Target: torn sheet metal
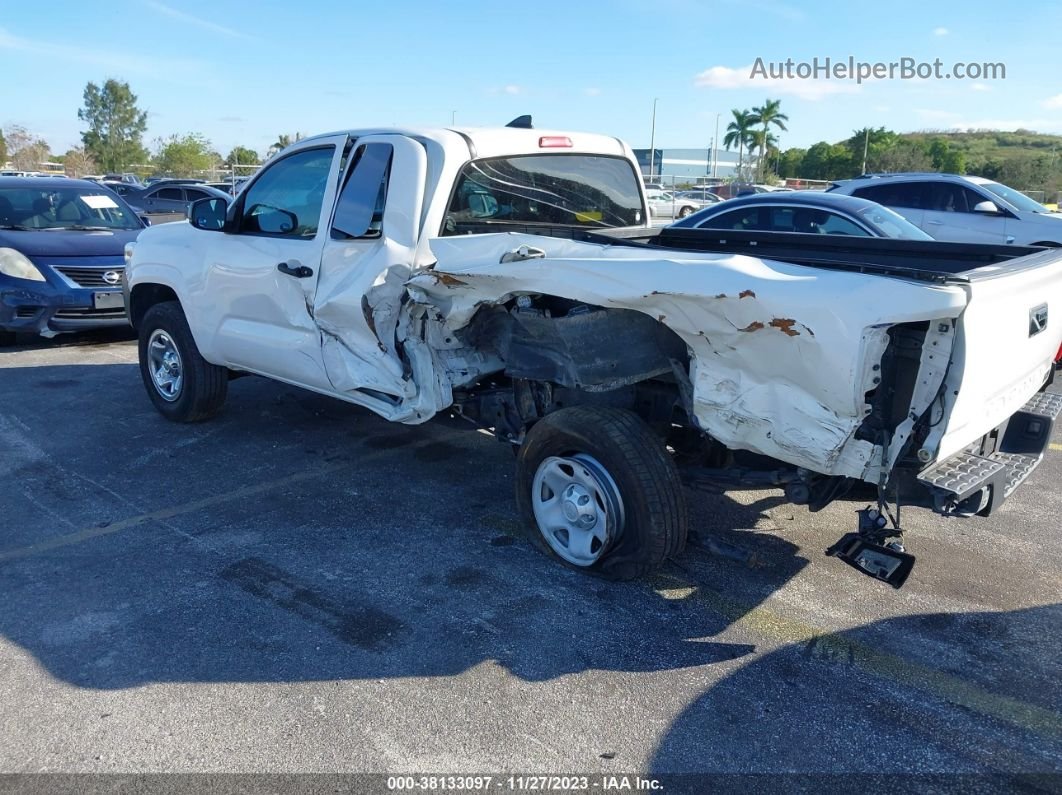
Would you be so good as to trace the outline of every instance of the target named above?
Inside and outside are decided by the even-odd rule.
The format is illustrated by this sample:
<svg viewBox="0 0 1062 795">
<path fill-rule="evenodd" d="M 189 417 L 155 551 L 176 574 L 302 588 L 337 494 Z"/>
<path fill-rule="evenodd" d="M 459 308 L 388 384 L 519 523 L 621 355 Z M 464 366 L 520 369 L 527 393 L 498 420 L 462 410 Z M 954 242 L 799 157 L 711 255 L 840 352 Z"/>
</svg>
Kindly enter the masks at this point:
<svg viewBox="0 0 1062 795">
<path fill-rule="evenodd" d="M 851 438 L 866 413 L 865 393 L 874 387 L 870 357 L 881 358 L 881 330 L 898 323 L 959 317 L 967 302 L 962 287 L 920 283 L 863 274 L 822 270 L 744 256 L 679 252 L 593 244 L 521 234 L 441 237 L 431 242 L 438 264 L 413 276 L 407 285 L 413 298 L 437 306 L 448 329 L 464 328 L 481 305 L 501 303 L 521 294 L 557 296 L 597 306 L 632 309 L 652 317 L 678 334 L 690 349 L 695 419 L 704 430 L 731 448 L 751 450 L 821 473 L 866 478 L 881 463 L 872 444 Z M 502 256 L 524 244 L 545 250 L 546 258 L 501 263 Z"/>
</svg>

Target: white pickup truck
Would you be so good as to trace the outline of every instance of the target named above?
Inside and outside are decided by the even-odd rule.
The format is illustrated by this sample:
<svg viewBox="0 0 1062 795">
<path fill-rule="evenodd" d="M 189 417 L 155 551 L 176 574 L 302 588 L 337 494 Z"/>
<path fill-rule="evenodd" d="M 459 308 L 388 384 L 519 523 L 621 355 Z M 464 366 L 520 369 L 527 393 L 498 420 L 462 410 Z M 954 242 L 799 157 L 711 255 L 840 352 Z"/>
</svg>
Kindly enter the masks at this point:
<svg viewBox="0 0 1062 795">
<path fill-rule="evenodd" d="M 923 242 L 669 229 L 654 238 L 637 164 L 627 144 L 605 136 L 510 127 L 495 129 L 361 129 L 305 138 L 273 158 L 234 200 L 210 199 L 193 203 L 188 222 L 150 227 L 127 251 L 126 298 L 148 396 L 164 417 L 181 422 L 204 420 L 221 410 L 232 375 L 256 373 L 364 406 L 389 420 L 416 425 L 443 411 L 460 414 L 518 448 L 516 497 L 530 536 L 543 550 L 570 565 L 621 579 L 642 574 L 683 549 L 688 519 L 682 479 L 726 477 L 784 486 L 791 499 L 818 509 L 862 481 L 877 489 L 878 507 L 860 512 L 858 528 L 829 550 L 852 566 L 899 588 L 914 564 L 900 542 L 899 503 L 919 503 L 951 515 L 985 514 L 997 507 L 1040 461 L 1062 401 L 1044 389 L 1051 382 L 1062 337 L 1062 253 Z"/>
</svg>

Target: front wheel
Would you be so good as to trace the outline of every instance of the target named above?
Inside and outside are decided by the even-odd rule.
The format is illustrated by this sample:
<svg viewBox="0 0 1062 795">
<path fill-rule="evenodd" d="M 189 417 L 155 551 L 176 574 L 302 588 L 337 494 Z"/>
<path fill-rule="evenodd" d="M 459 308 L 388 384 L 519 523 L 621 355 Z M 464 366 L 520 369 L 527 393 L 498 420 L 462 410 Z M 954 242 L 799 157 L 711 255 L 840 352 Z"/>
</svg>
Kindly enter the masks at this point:
<svg viewBox="0 0 1062 795">
<path fill-rule="evenodd" d="M 678 218 L 682 219 L 687 217 L 692 214 L 693 210 L 690 206 L 685 206 L 679 209 Z"/>
<path fill-rule="evenodd" d="M 598 573 L 613 579 L 632 579 L 653 570 L 684 547 L 689 516 L 678 472 L 663 443 L 635 413 L 621 409 L 571 406 L 553 413 L 533 425 L 520 449 L 517 463 L 516 500 L 530 539 L 541 550 L 569 566 Z"/>
<path fill-rule="evenodd" d="M 208 419 L 219 412 L 227 396 L 228 369 L 208 363 L 200 354 L 179 303 L 171 301 L 153 305 L 144 316 L 139 328 L 139 361 L 142 378 L 149 397 L 158 411 L 168 419 L 178 422 L 196 422 Z"/>
</svg>

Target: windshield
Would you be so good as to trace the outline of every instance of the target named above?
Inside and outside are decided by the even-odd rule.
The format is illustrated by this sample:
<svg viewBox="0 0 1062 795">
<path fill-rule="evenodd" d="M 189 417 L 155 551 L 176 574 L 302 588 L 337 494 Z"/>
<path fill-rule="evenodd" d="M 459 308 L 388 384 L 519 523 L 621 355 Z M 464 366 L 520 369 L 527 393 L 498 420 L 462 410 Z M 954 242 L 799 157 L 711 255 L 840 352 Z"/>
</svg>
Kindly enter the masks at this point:
<svg viewBox="0 0 1062 795">
<path fill-rule="evenodd" d="M 443 235 L 466 232 L 483 223 L 542 224 L 594 227 L 635 226 L 644 220 L 639 178 L 631 162 L 622 157 L 576 154 L 548 154 L 481 159 L 466 164 L 461 171 L 445 221 Z"/>
<path fill-rule="evenodd" d="M 1050 213 L 1047 208 L 1016 190 L 995 182 L 979 183 L 980 187 L 992 193 L 1008 202 L 1020 211 L 1039 213 Z"/>
<path fill-rule="evenodd" d="M 133 212 L 106 190 L 94 187 L 41 185 L 0 188 L 0 227 L 33 230 L 80 230 L 89 229 L 112 230 L 127 230 L 140 229 L 143 225 Z"/>
<path fill-rule="evenodd" d="M 856 212 L 860 219 L 884 237 L 913 240 L 932 240 L 932 237 L 897 213 L 883 206 L 877 206 L 863 209 Z"/>
</svg>

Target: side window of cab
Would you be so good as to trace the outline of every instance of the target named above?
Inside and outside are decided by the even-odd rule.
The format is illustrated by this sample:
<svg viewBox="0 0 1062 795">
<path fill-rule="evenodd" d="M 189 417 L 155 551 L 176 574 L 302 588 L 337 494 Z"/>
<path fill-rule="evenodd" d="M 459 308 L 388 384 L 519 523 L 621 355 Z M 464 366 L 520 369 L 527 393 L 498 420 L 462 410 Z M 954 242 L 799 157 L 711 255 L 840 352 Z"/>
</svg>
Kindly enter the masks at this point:
<svg viewBox="0 0 1062 795">
<path fill-rule="evenodd" d="M 388 143 L 375 142 L 356 147 L 351 156 L 332 221 L 331 238 L 336 239 L 372 238 L 381 236 L 388 181 L 394 148 Z"/>
<path fill-rule="evenodd" d="M 319 226 L 324 196 L 327 187 L 329 172 L 335 152 L 335 146 L 325 146 L 296 152 L 270 165 L 241 197 L 242 203 L 238 220 L 238 231 L 242 234 L 274 236 L 308 240 L 315 237 Z"/>
</svg>

